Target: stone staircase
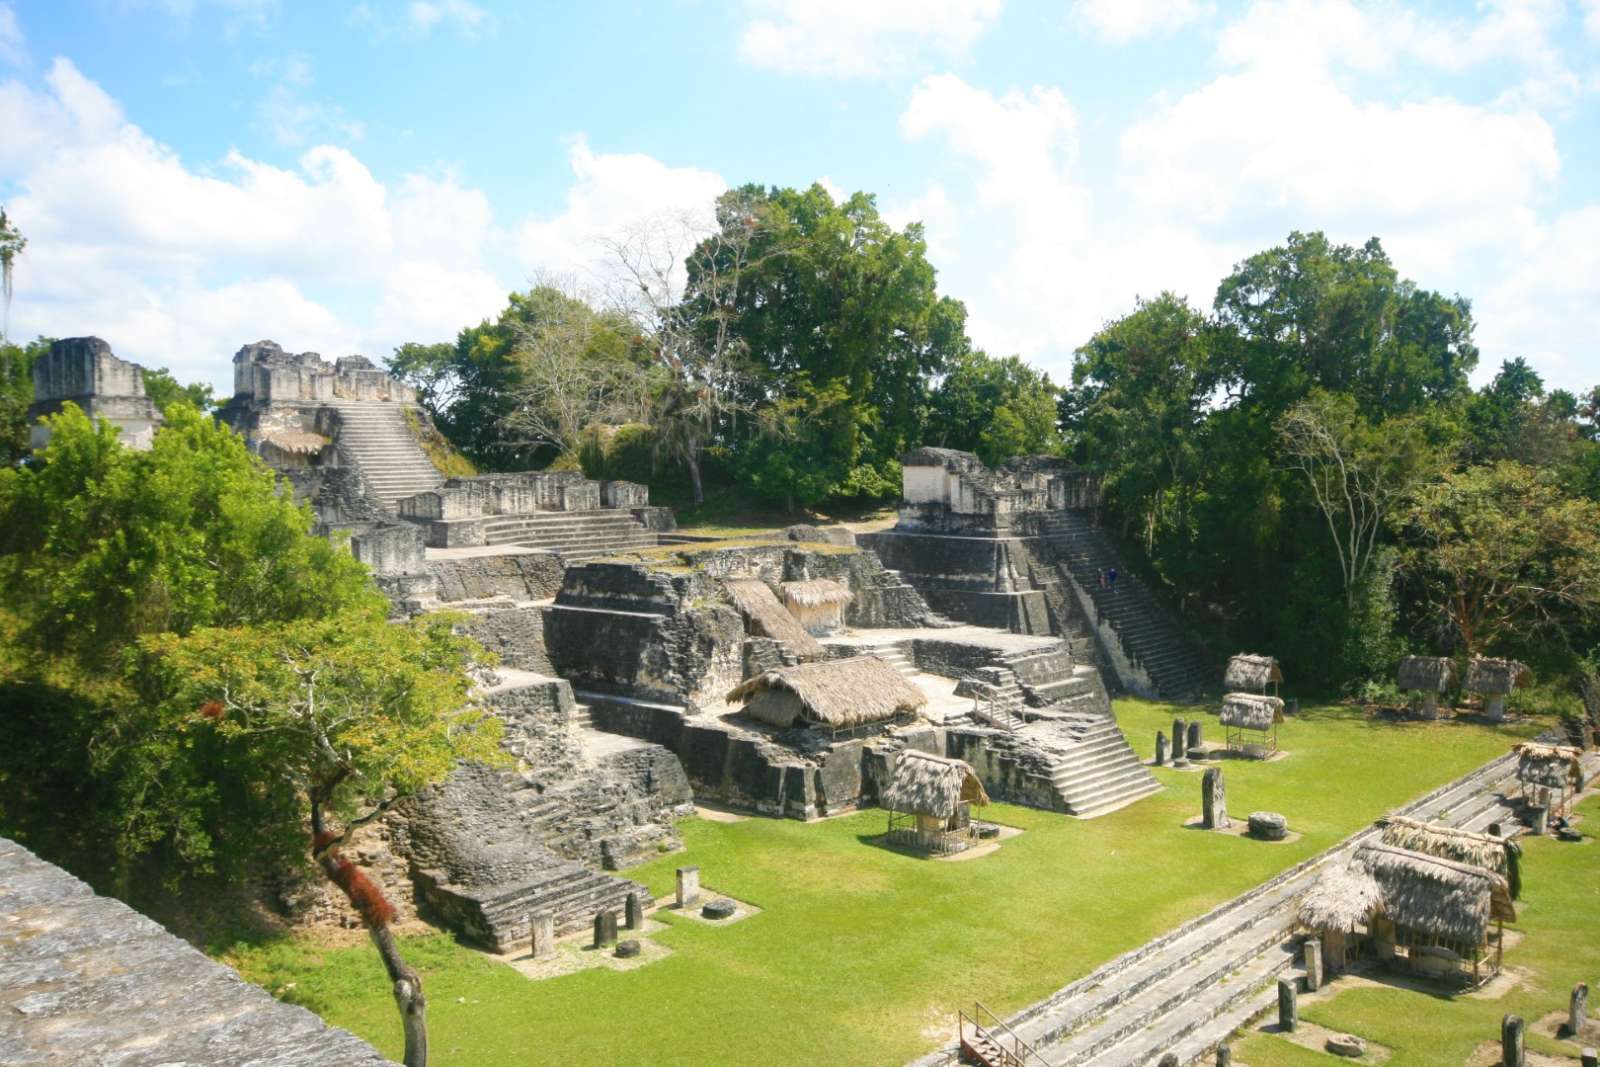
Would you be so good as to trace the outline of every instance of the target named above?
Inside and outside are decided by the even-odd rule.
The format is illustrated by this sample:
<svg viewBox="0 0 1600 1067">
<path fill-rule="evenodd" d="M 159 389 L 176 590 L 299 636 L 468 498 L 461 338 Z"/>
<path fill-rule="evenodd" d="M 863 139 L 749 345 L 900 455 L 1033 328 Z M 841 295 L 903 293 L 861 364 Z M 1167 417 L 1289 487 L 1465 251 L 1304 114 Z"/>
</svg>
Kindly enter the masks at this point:
<svg viewBox="0 0 1600 1067">
<path fill-rule="evenodd" d="M 1215 670 L 1169 610 L 1158 602 L 1145 584 L 1129 572 L 1109 538 L 1083 514 L 1068 510 L 1041 515 L 1039 528 L 1058 565 L 1064 567 L 1091 602 L 1098 620 L 1107 624 L 1126 658 L 1147 673 L 1157 696 L 1170 699 L 1189 699 L 1215 686 Z M 1113 587 L 1100 588 L 1099 572 L 1115 568 L 1119 575 Z"/>
<path fill-rule="evenodd" d="M 1070 814 L 1085 818 L 1106 814 L 1158 791 L 1162 788 L 1130 746 L 1113 716 L 1099 713 L 1065 712 L 1055 722 L 1075 743 L 1070 748 L 1052 750 L 1049 761 L 1051 785 Z"/>
<path fill-rule="evenodd" d="M 557 936 L 578 931 L 591 924 L 596 913 L 604 908 L 622 912 L 629 894 L 638 893 L 647 907 L 653 900 L 647 888 L 640 884 L 595 871 L 577 862 L 563 860 L 551 854 L 548 863 L 534 875 L 519 882 L 478 889 L 451 886 L 440 881 L 437 872 L 419 871 L 419 884 L 432 907 L 453 917 L 474 937 L 502 953 L 526 947 L 530 933 L 530 916 L 547 910 L 553 913 Z"/>
<path fill-rule="evenodd" d="M 486 518 L 483 523 L 485 543 L 491 545 L 513 544 L 558 552 L 569 561 L 593 558 L 631 549 L 655 547 L 658 543 L 658 534 L 648 529 L 629 510 L 605 509 L 590 511 L 564 512 L 544 512 Z"/>
<path fill-rule="evenodd" d="M 908 678 L 918 673 L 917 669 L 910 655 L 898 645 L 886 645 L 871 648 L 870 653 L 893 667 L 903 676 Z"/>
<path fill-rule="evenodd" d="M 333 400 L 325 403 L 339 413 L 338 447 L 360 470 L 372 497 L 380 508 L 393 514 L 399 499 L 438 488 L 444 480 L 420 447 L 406 422 L 403 405 L 382 401 Z"/>
<path fill-rule="evenodd" d="M 1275 1003 L 1278 977 L 1301 974 L 1292 937 L 1299 898 L 1331 864 L 1344 862 L 1352 850 L 1381 832 L 1370 827 L 1241 895 L 1114 960 L 1007 1020 L 1011 1028 L 1055 1067 L 1146 1067 L 1172 1051 L 1184 1065 L 1195 1062 Z M 1504 797 L 1514 792 L 1515 756 L 1505 756 L 1413 802 L 1396 813 L 1479 831 L 1493 821 L 1512 822 L 1516 814 Z M 917 1060 L 915 1067 L 927 1067 L 947 1061 L 945 1051 Z"/>
</svg>

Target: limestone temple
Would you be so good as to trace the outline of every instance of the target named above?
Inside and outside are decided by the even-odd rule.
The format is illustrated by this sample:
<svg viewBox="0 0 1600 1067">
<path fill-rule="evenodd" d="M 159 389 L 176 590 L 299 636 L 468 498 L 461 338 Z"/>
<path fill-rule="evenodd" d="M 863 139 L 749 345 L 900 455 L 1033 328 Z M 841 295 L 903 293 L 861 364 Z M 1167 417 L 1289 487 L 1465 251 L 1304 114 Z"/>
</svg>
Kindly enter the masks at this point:
<svg viewBox="0 0 1600 1067">
<path fill-rule="evenodd" d="M 406 916 L 420 913 L 497 953 L 595 928 L 597 943 L 652 904 L 649 888 L 626 877 L 629 866 L 679 846 L 673 822 L 700 803 L 801 821 L 877 806 L 889 813 L 889 838 L 940 855 L 976 847 L 993 835 L 981 812 L 991 798 L 1088 820 L 1138 802 L 1163 788 L 1125 739 L 1109 706 L 1112 691 L 1182 700 L 1215 685 L 1219 673 L 1177 621 L 1125 567 L 1097 521 L 1099 482 L 1059 460 L 1026 456 L 991 470 L 970 453 L 922 447 L 903 456 L 903 495 L 894 527 L 858 536 L 846 528 L 798 526 L 766 537 L 729 541 L 683 534 L 642 485 L 553 471 L 443 477 L 421 445 L 431 426 L 413 391 L 358 355 L 330 361 L 263 341 L 241 347 L 233 359 L 235 392 L 218 414 L 314 513 L 319 534 L 345 537 L 403 618 L 443 607 L 464 614 L 463 629 L 501 657 L 481 695 L 501 718 L 512 767 L 467 766 L 358 834 L 352 851 Z M 1150 1063 L 1177 1050 L 1188 1063 L 1261 1010 L 1291 966 L 1297 902 L 1320 872 L 1304 864 L 1013 1016 L 1008 1033 L 1060 1063 Z M 142 371 L 94 337 L 58 341 L 35 372 L 36 414 L 70 401 L 118 426 L 130 448 L 148 447 L 161 418 L 143 392 Z M 1484 787 L 1514 774 L 1509 762 L 1443 788 L 1404 811 L 1475 831 L 1501 810 Z M 1372 841 L 1335 867 L 1398 898 L 1400 882 L 1455 859 L 1391 855 L 1418 845 Z M 1282 700 L 1241 691 L 1239 728 L 1271 734 L 1251 755 L 1273 755 Z M 1342 911 L 1307 915 L 1330 966 L 1341 966 L 1347 932 Z M 1171 739 L 1174 766 L 1212 754 L 1197 724 L 1176 722 Z M 1228 832 L 1220 771 L 1206 773 L 1205 830 Z M 41 871 L 28 892 L 84 908 L 81 890 Z M 368 1062 L 336 1033 L 319 1033 L 329 1057 L 275 1062 Z M 323 889 L 279 903 L 299 913 L 342 913 Z M 1481 971 L 1489 936 L 1479 923 L 1460 936 Z M 1469 872 L 1459 878 L 1498 903 L 1501 883 Z M 962 1019 L 961 1048 L 984 1062 L 983 1043 Z M 696 899 L 698 870 L 683 869 L 679 896 Z M 1507 690 L 1522 677 L 1509 667 L 1482 684 Z M 1209 989 L 1219 973 L 1243 976 L 1224 996 Z M 1407 930 L 1424 920 L 1396 907 L 1393 919 Z"/>
</svg>

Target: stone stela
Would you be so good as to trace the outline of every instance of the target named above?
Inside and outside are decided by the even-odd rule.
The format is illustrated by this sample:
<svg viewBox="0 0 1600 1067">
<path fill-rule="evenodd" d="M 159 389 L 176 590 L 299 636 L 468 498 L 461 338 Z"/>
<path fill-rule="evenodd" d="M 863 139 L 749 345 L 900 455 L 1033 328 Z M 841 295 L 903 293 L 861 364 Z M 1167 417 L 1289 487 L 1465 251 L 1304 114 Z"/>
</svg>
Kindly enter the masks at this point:
<svg viewBox="0 0 1600 1067">
<path fill-rule="evenodd" d="M 696 866 L 677 868 L 676 875 L 676 904 L 679 909 L 689 908 L 698 902 L 701 894 L 700 881 L 700 868 Z"/>
</svg>

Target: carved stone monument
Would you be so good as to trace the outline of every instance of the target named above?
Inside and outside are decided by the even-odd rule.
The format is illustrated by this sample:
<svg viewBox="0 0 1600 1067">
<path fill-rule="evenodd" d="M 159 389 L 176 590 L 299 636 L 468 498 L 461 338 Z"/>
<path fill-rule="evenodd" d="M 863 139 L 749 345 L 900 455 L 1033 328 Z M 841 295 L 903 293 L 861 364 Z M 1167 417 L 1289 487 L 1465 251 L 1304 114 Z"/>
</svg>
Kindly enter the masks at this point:
<svg viewBox="0 0 1600 1067">
<path fill-rule="evenodd" d="M 1503 1017 L 1501 1038 L 1503 1067 L 1525 1067 L 1525 1024 L 1522 1018 L 1513 1014 L 1508 1014 Z"/>
<path fill-rule="evenodd" d="M 604 909 L 597 912 L 594 919 L 594 947 L 599 948 L 617 941 L 618 937 L 618 922 L 616 910 Z"/>
<path fill-rule="evenodd" d="M 625 927 L 629 930 L 639 930 L 643 927 L 645 906 L 641 892 L 629 892 L 625 899 Z"/>
<path fill-rule="evenodd" d="M 1220 830 L 1229 828 L 1231 823 L 1227 814 L 1222 769 L 1218 767 L 1205 769 L 1202 780 L 1202 802 L 1203 806 L 1202 827 L 1208 830 Z"/>
<path fill-rule="evenodd" d="M 1154 763 L 1159 766 L 1166 765 L 1168 758 L 1168 746 L 1166 737 L 1164 733 L 1158 731 L 1156 737 Z"/>
<path fill-rule="evenodd" d="M 1323 982 L 1323 968 L 1322 945 L 1320 939 L 1313 937 L 1305 942 L 1303 947 L 1304 961 L 1308 991 L 1315 992 L 1320 988 Z"/>
<path fill-rule="evenodd" d="M 1198 720 L 1188 722 L 1185 747 L 1187 758 L 1191 760 L 1204 759 L 1206 754 L 1203 746 L 1202 723 Z"/>
<path fill-rule="evenodd" d="M 1278 1021 L 1279 1029 L 1284 1032 L 1294 1032 L 1297 1027 L 1298 1019 L 1297 1002 L 1298 990 L 1296 978 L 1278 978 L 1277 987 Z"/>
<path fill-rule="evenodd" d="M 693 906 L 700 898 L 700 868 L 696 866 L 677 868 L 676 875 L 676 901 L 678 908 L 683 909 Z"/>
<path fill-rule="evenodd" d="M 547 911 L 535 914 L 530 918 L 531 936 L 531 954 L 534 959 L 547 959 L 555 954 L 554 914 Z"/>
<path fill-rule="evenodd" d="M 1172 766 L 1177 767 L 1187 766 L 1187 761 L 1184 744 L 1184 740 L 1186 736 L 1186 725 L 1184 720 L 1180 718 L 1174 720 L 1172 730 L 1171 758 Z"/>
<path fill-rule="evenodd" d="M 1231 1067 L 1232 1062 L 1231 1057 L 1231 1046 L 1225 1045 L 1219 1045 L 1216 1050 L 1215 1063 L 1216 1067 Z"/>
<path fill-rule="evenodd" d="M 1569 1016 L 1566 1025 L 1568 1034 L 1575 1036 L 1580 1034 L 1587 1021 L 1589 991 L 1586 983 L 1578 983 L 1573 987 L 1569 1000 Z"/>
</svg>

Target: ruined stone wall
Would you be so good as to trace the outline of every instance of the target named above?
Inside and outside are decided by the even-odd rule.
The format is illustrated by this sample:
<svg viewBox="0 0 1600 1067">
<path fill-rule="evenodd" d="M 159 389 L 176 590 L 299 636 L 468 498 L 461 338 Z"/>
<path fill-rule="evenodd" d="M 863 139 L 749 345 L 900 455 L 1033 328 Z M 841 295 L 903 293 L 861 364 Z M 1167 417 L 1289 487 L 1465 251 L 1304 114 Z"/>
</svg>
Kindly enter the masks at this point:
<svg viewBox="0 0 1600 1067">
<path fill-rule="evenodd" d="M 0 838 L 0 913 L 6 916 L 0 986 L 0 1059 L 9 1064 L 161 1063 L 213 1067 L 248 1062 L 277 1067 L 395 1067 L 370 1045 L 344 1030 L 328 1026 L 308 1010 L 279 1001 L 119 901 L 95 894 L 85 883 L 12 842 Z"/>
<path fill-rule="evenodd" d="M 1050 779 L 1050 771 L 1041 754 L 1016 744 L 1014 739 L 1004 732 L 979 728 L 952 728 L 945 731 L 946 755 L 964 760 L 973 766 L 991 799 L 1049 810 L 1064 810 Z"/>
<path fill-rule="evenodd" d="M 553 675 L 557 673 L 551 662 L 544 643 L 544 608 L 533 606 L 513 606 L 502 608 L 492 608 L 469 614 L 460 626 L 460 630 L 497 655 L 503 666 Z"/>
<path fill-rule="evenodd" d="M 519 553 L 444 560 L 436 559 L 427 561 L 427 569 L 435 575 L 439 599 L 445 603 L 485 599 L 502 596 L 518 601 L 544 600 L 555 596 L 562 583 L 566 565 L 553 553 Z"/>
</svg>

